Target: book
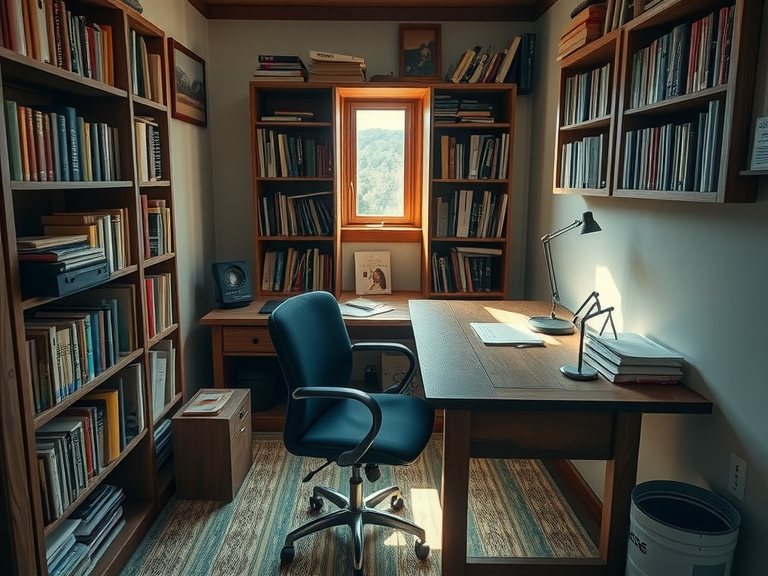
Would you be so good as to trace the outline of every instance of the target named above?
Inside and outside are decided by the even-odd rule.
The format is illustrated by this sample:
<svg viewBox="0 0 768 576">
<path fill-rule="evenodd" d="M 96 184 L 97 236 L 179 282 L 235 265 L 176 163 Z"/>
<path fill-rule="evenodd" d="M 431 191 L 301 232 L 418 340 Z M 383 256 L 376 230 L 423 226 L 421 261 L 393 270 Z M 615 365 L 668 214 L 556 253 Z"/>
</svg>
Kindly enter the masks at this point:
<svg viewBox="0 0 768 576">
<path fill-rule="evenodd" d="M 99 389 L 83 396 L 83 401 L 98 400 L 102 400 L 106 402 L 106 410 L 104 426 L 106 442 L 106 463 L 110 462 L 117 458 L 121 452 L 120 417 L 120 403 L 118 390 Z"/>
<path fill-rule="evenodd" d="M 390 267 L 390 252 L 386 251 L 374 251 L 372 252 L 354 252 L 355 274 L 355 284 L 356 294 L 362 295 L 371 294 L 392 294 Z"/>
<path fill-rule="evenodd" d="M 633 333 L 619 333 L 616 338 L 608 336 L 601 336 L 594 334 L 588 334 L 587 344 L 593 347 L 604 356 L 617 365 L 627 364 L 634 365 L 641 365 L 645 364 L 678 367 L 682 365 L 683 359 L 681 355 L 643 336 Z"/>
<path fill-rule="evenodd" d="M 232 391 L 224 391 L 220 392 L 201 392 L 195 398 L 182 412 L 182 416 L 212 416 L 218 414 L 225 405 L 232 394 Z"/>
<path fill-rule="evenodd" d="M 513 61 L 517 54 L 522 37 L 518 36 L 513 39 L 502 60 L 495 78 L 495 82 L 500 83 L 505 82 L 509 73 Z"/>
<path fill-rule="evenodd" d="M 309 53 L 310 59 L 314 61 L 343 62 L 352 62 L 361 64 L 365 64 L 365 58 L 349 55 L 336 53 L 310 50 Z"/>
<path fill-rule="evenodd" d="M 362 298 L 357 298 L 339 304 L 341 311 L 344 316 L 357 317 L 367 317 L 394 310 L 394 307 L 381 302 L 377 302 Z"/>
</svg>

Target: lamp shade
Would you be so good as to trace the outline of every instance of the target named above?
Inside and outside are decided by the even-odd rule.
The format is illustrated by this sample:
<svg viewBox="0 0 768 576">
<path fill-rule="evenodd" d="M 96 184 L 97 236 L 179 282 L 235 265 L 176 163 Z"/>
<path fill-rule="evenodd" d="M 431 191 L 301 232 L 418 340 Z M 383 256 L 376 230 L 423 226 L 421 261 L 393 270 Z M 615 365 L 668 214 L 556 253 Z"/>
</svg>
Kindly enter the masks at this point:
<svg viewBox="0 0 768 576">
<path fill-rule="evenodd" d="M 591 211 L 585 211 L 582 216 L 582 226 L 579 234 L 587 234 L 595 232 L 601 231 L 601 228 L 595 220 Z"/>
</svg>

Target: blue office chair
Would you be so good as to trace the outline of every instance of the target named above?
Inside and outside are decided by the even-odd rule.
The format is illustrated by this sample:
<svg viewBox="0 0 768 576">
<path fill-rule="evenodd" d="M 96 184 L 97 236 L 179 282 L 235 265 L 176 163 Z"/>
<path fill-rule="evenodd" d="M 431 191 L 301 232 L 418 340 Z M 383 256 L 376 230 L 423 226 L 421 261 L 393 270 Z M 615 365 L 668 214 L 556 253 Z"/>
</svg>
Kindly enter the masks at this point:
<svg viewBox="0 0 768 576">
<path fill-rule="evenodd" d="M 361 470 L 363 466 L 368 480 L 375 481 L 381 476 L 377 465 L 409 465 L 417 459 L 428 443 L 433 427 L 434 411 L 424 400 L 400 393 L 408 384 L 416 368 L 416 357 L 406 346 L 395 343 L 351 343 L 337 301 L 328 292 L 310 292 L 291 297 L 279 305 L 271 314 L 268 321 L 270 335 L 290 392 L 283 436 L 286 449 L 294 455 L 326 459 L 325 463 L 302 479 L 307 482 L 321 469 L 332 463 L 351 468 L 349 497 L 327 487 L 315 486 L 309 501 L 312 510 L 320 511 L 324 497 L 340 509 L 314 519 L 289 533 L 281 553 L 281 562 L 292 562 L 295 553 L 294 541 L 328 527 L 348 525 L 352 531 L 354 575 L 363 575 L 363 533 L 365 524 L 385 526 L 416 535 L 415 554 L 420 559 L 426 559 L 429 553 L 424 530 L 410 521 L 374 507 L 389 498 L 393 509 L 398 510 L 405 506 L 398 486 L 391 486 L 363 498 Z M 402 382 L 379 393 L 369 393 L 350 387 L 354 351 L 395 351 L 406 356 L 411 364 Z"/>
</svg>

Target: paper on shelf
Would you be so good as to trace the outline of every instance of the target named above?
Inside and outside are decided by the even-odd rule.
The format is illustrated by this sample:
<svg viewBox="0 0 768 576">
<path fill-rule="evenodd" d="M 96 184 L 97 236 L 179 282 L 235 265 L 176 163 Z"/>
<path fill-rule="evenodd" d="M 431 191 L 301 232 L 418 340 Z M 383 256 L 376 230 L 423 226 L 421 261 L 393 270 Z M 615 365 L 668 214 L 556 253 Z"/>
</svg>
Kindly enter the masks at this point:
<svg viewBox="0 0 768 576">
<path fill-rule="evenodd" d="M 544 341 L 541 337 L 530 331 L 521 324 L 505 323 L 478 323 L 472 322 L 469 324 L 484 344 L 491 345 L 509 345 L 526 346 L 543 345 Z"/>
</svg>

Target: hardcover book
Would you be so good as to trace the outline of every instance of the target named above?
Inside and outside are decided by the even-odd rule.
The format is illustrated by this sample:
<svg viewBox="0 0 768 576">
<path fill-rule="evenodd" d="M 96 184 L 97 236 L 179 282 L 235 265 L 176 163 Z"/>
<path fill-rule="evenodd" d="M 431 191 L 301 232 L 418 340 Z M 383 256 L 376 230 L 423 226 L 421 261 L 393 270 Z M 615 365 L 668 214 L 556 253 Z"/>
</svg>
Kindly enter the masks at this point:
<svg viewBox="0 0 768 576">
<path fill-rule="evenodd" d="M 356 294 L 362 295 L 369 294 L 392 294 L 390 267 L 390 252 L 386 251 L 379 251 L 377 252 L 355 252 L 354 256 L 355 262 L 355 278 Z"/>
</svg>

